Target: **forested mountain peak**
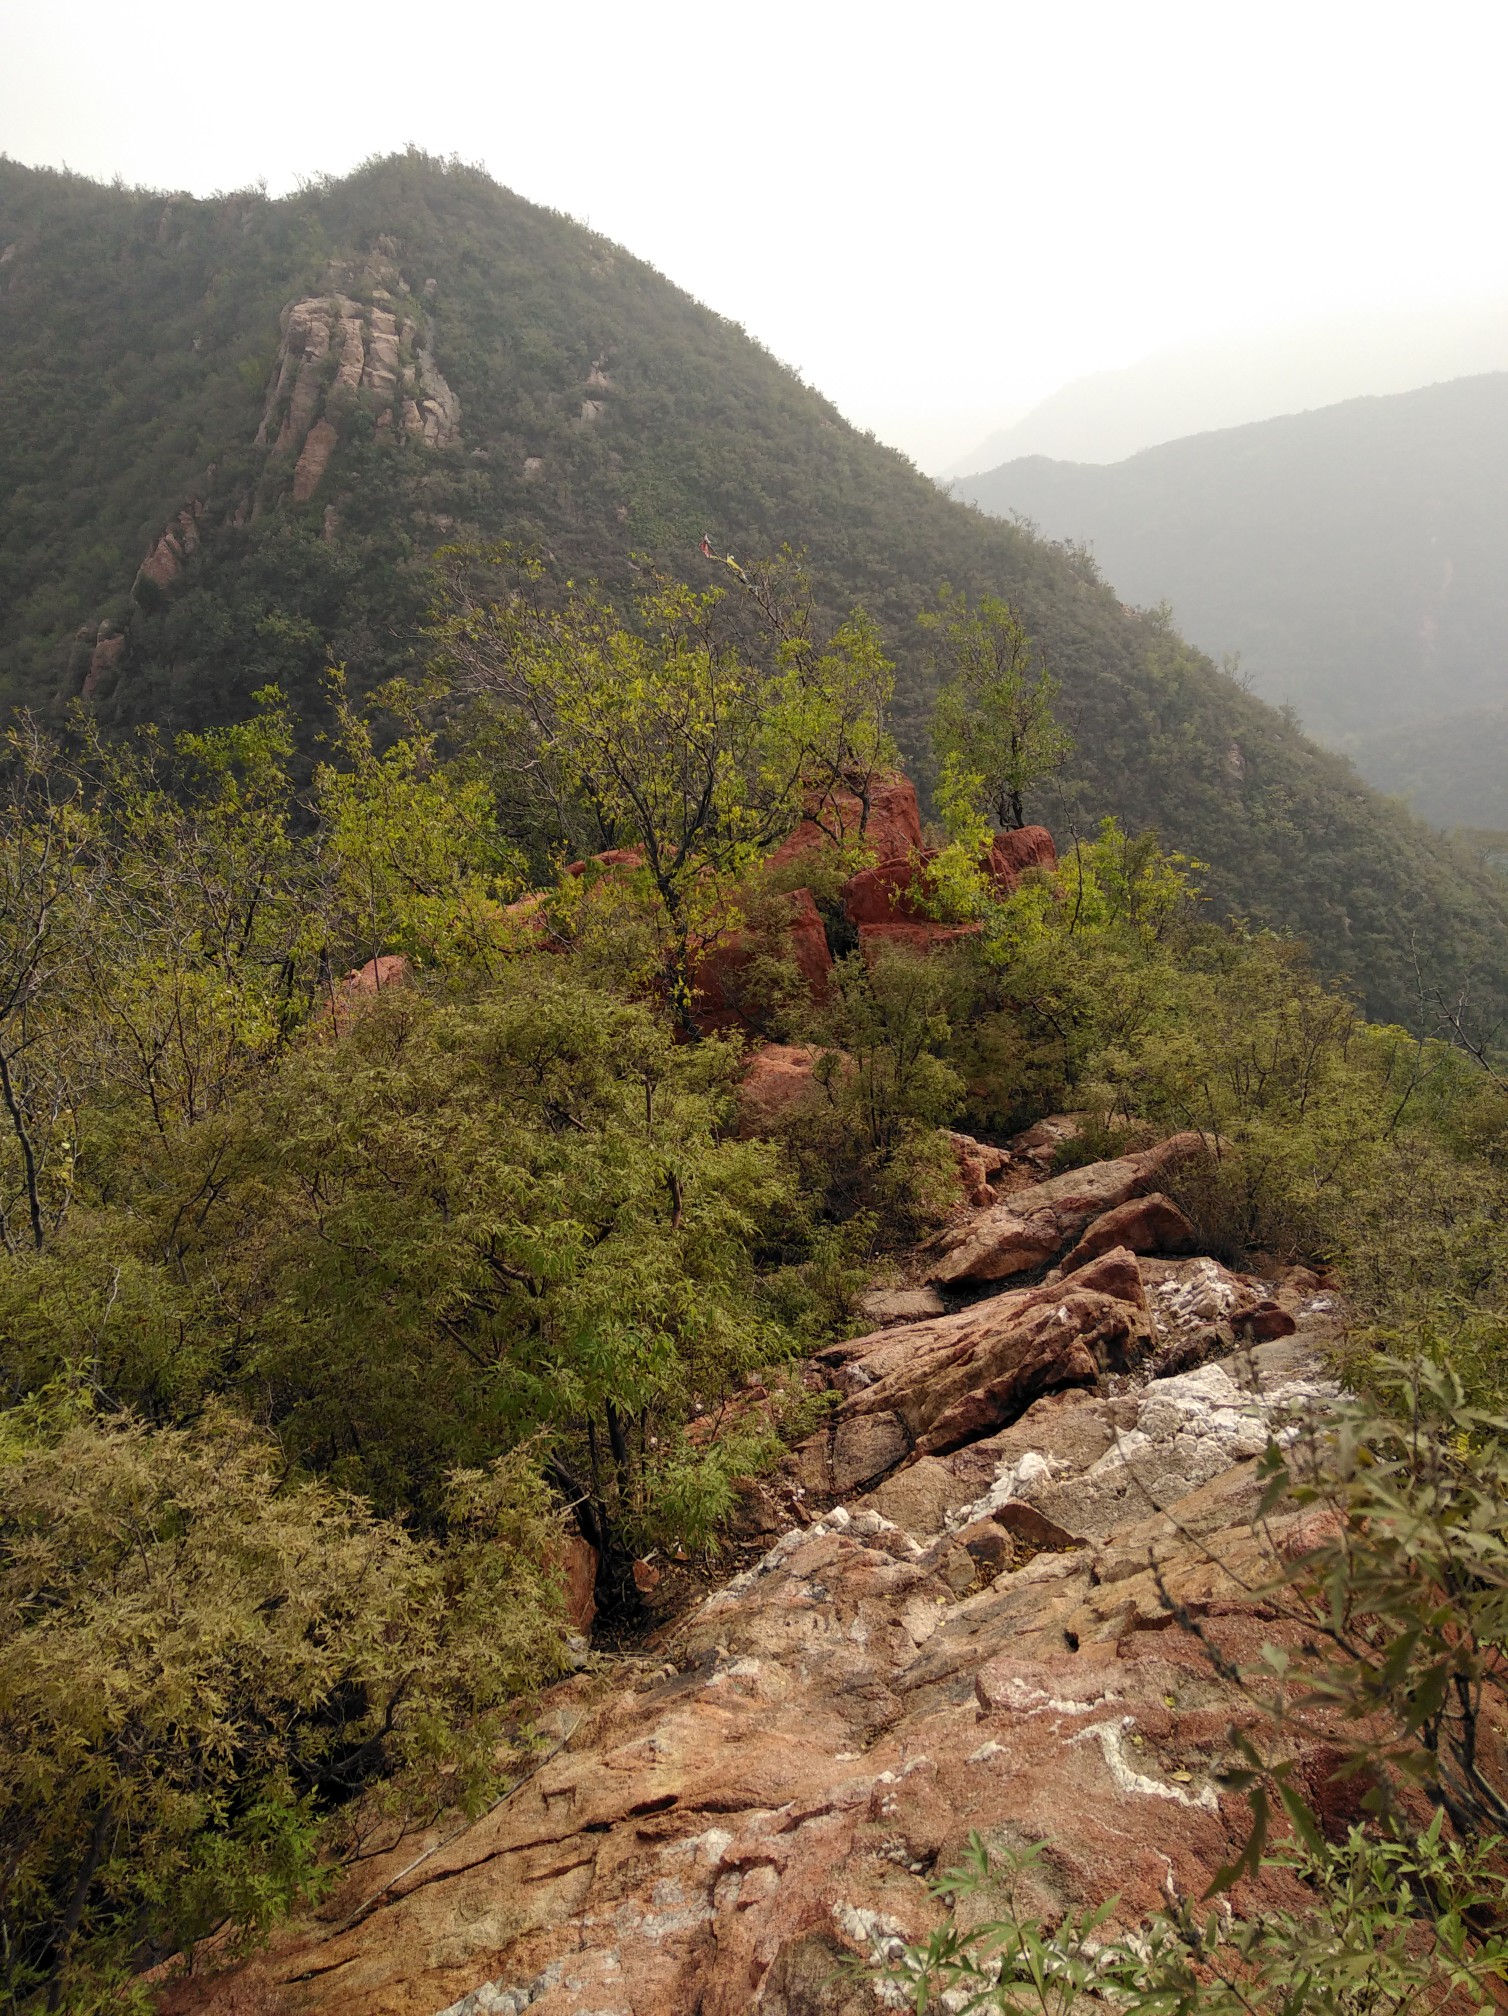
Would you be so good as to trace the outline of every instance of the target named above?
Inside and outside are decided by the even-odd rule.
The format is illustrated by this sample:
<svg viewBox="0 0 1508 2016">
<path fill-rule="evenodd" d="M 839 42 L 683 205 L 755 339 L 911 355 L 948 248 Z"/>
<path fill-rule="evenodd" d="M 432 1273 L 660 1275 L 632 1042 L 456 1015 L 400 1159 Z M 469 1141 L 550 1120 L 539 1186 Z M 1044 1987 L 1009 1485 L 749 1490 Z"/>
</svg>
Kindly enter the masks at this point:
<svg viewBox="0 0 1508 2016">
<path fill-rule="evenodd" d="M 53 710 L 85 690 L 104 723 L 200 727 L 243 716 L 261 686 L 280 684 L 309 735 L 327 718 L 326 666 L 342 661 L 357 693 L 423 664 L 433 551 L 449 541 L 505 537 L 621 597 L 651 564 L 702 588 L 734 584 L 722 558 L 805 550 L 819 598 L 834 612 L 860 601 L 880 625 L 897 665 L 896 732 L 922 774 L 932 673 L 921 616 L 942 586 L 1009 597 L 1058 679 L 1077 750 L 1071 774 L 1031 809 L 1062 836 L 1109 811 L 1201 860 L 1212 905 L 1306 934 L 1328 970 L 1352 976 L 1373 1010 L 1404 1019 L 1418 1010 L 1415 947 L 1447 986 L 1508 995 L 1497 889 L 1215 669 L 1159 619 L 1124 607 L 1082 555 L 961 507 L 746 336 L 618 246 L 501 188 L 480 171 L 410 153 L 277 200 L 246 191 L 204 199 L 116 188 L 0 162 L 0 336 L 11 393 L 0 421 L 0 679 L 5 699 Z"/>
</svg>

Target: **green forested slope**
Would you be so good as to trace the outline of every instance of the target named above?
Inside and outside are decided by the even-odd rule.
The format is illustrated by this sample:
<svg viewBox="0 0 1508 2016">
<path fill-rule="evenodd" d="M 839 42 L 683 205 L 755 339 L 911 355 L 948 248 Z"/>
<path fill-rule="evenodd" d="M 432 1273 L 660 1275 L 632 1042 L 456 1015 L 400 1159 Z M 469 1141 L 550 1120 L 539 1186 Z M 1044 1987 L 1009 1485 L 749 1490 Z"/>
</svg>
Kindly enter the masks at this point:
<svg viewBox="0 0 1508 2016">
<path fill-rule="evenodd" d="M 1442 824 L 1508 824 L 1508 739 L 1501 716 L 1508 647 L 1508 373 L 1492 373 L 1171 441 L 1106 467 L 1027 457 L 959 482 L 958 494 L 994 513 L 1023 513 L 1052 537 L 1086 541 L 1119 593 L 1142 605 L 1169 601 L 1179 627 L 1211 653 L 1238 652 L 1259 693 L 1295 705 L 1307 727 L 1344 750 L 1385 790 L 1408 789 L 1423 816 Z M 1416 764 L 1408 754 L 1418 738 L 1429 753 Z"/>
<path fill-rule="evenodd" d="M 1209 864 L 1203 880 L 1214 905 L 1305 933 L 1326 969 L 1353 975 L 1372 1013 L 1411 1018 L 1417 1010 L 1415 947 L 1432 979 L 1453 990 L 1471 979 L 1485 1010 L 1508 999 L 1508 933 L 1501 887 L 1454 857 L 1156 621 L 1130 611 L 1071 553 L 954 502 L 728 323 L 615 246 L 502 190 L 480 173 L 410 155 L 279 202 L 244 193 L 202 201 L 110 188 L 0 162 L 0 687 L 7 701 L 54 707 L 82 687 L 101 623 L 125 634 L 97 663 L 92 698 L 108 723 L 208 724 L 244 712 L 256 687 L 278 679 L 309 722 L 318 718 L 329 657 L 346 659 L 359 686 L 420 662 L 428 555 L 443 540 L 472 535 L 538 541 L 567 571 L 623 586 L 639 552 L 698 583 L 732 578 L 696 553 L 701 534 L 738 555 L 802 546 L 830 603 L 862 599 L 884 625 L 899 661 L 898 731 L 909 754 L 922 754 L 929 689 L 916 615 L 941 582 L 1011 596 L 1052 662 L 1079 742 L 1072 784 L 1034 809 L 1060 830 L 1113 811 Z M 337 291 L 369 304 L 379 269 L 460 401 L 460 439 L 440 449 L 376 424 L 371 400 L 330 404 L 339 445 L 308 501 L 291 502 L 292 453 L 257 447 L 286 303 Z M 132 581 L 171 517 L 195 504 L 197 544 L 164 594 Z"/>
</svg>

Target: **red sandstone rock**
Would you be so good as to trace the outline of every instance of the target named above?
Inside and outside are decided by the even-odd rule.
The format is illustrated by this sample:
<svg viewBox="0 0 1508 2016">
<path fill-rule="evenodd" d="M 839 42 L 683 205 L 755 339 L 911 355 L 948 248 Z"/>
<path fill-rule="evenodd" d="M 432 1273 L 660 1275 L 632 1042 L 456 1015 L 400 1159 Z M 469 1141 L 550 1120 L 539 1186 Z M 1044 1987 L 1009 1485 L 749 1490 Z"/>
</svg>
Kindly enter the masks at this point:
<svg viewBox="0 0 1508 2016">
<path fill-rule="evenodd" d="M 876 865 L 853 876 L 843 887 L 845 910 L 851 922 L 862 927 L 912 921 L 931 923 L 927 910 L 926 870 L 937 850 L 921 848 L 918 843 L 903 851 L 881 856 Z M 1055 867 L 1057 856 L 1051 835 L 1044 827 L 1029 827 L 997 834 L 981 865 L 1000 893 L 1008 894 L 1018 886 L 1021 876 L 1030 866 Z"/>
<path fill-rule="evenodd" d="M 746 1072 L 738 1090 L 739 1132 L 748 1138 L 772 1132 L 801 1109 L 826 1097 L 824 1089 L 813 1073 L 821 1051 L 811 1046 L 765 1043 L 750 1053 Z"/>
<path fill-rule="evenodd" d="M 1153 1189 L 1165 1172 L 1205 1150 L 1204 1137 L 1192 1132 L 1175 1136 L 1153 1148 L 1120 1158 L 1089 1165 L 1012 1194 L 1008 1200 L 934 1236 L 928 1245 L 935 1255 L 928 1277 L 937 1282 L 960 1283 L 1000 1280 L 1039 1269 L 1080 1238 L 1095 1218 Z"/>
<path fill-rule="evenodd" d="M 923 1455 L 951 1449 L 1013 1421 L 1039 1394 L 1064 1387 L 1094 1385 L 1102 1370 L 1128 1368 L 1143 1354 L 1151 1338 L 1151 1325 L 1133 1255 L 1108 1254 L 1066 1283 L 996 1296 L 950 1316 L 894 1327 L 831 1347 L 822 1356 L 846 1394 L 837 1423 L 876 1413 L 900 1421 Z"/>
<path fill-rule="evenodd" d="M 581 878 L 590 868 L 602 871 L 624 870 L 631 871 L 643 866 L 644 857 L 642 849 L 634 847 L 609 850 L 569 863 L 563 872 L 573 878 Z"/>
<path fill-rule="evenodd" d="M 1264 1298 L 1249 1309 L 1237 1313 L 1232 1320 L 1236 1334 L 1257 1342 L 1270 1342 L 1295 1334 L 1298 1326 L 1295 1316 L 1273 1299 Z"/>
<path fill-rule="evenodd" d="M 347 975 L 341 984 L 341 992 L 349 998 L 364 996 L 374 996 L 389 988 L 407 983 L 411 977 L 409 963 L 405 955 L 397 954 L 385 954 L 376 956 Z"/>
<path fill-rule="evenodd" d="M 409 960 L 402 954 L 381 954 L 345 976 L 335 989 L 330 1004 L 331 1021 L 336 1033 L 341 1035 L 349 1025 L 352 1016 L 384 992 L 409 984 L 412 977 Z"/>
<path fill-rule="evenodd" d="M 586 1636 L 590 1634 L 596 1615 L 595 1589 L 598 1566 L 598 1551 L 580 1535 L 572 1534 L 560 1541 L 556 1553 L 560 1581 L 563 1587 L 567 1628 L 575 1635 Z"/>
<path fill-rule="evenodd" d="M 163 1991 L 172 2015 L 296 2004 L 308 2016 L 473 2016 L 527 2006 L 531 2016 L 632 2009 L 636 2016 L 854 2016 L 873 1999 L 837 1971 L 889 1937 L 921 1938 L 939 1917 L 929 1878 L 960 1860 L 969 1834 L 1052 1842 L 1050 1885 L 1027 1906 L 1057 1914 L 1117 1898 L 1112 1925 L 1131 1927 L 1175 1892 L 1197 1898 L 1245 1841 L 1250 1813 L 1220 1782 L 1233 1721 L 1260 1741 L 1264 1732 L 1248 1697 L 1219 1676 L 1201 1643 L 1169 1620 L 1148 1556 L 1172 1599 L 1190 1605 L 1211 1648 L 1248 1671 L 1266 1642 L 1295 1647 L 1297 1632 L 1256 1612 L 1242 1591 L 1268 1582 L 1276 1566 L 1250 1521 L 1261 1486 L 1247 1463 L 1146 1517 L 1136 1505 L 1099 1541 L 1067 1553 L 1039 1553 L 985 1585 L 958 1533 L 937 1551 L 937 1571 L 858 1500 L 847 1530 L 794 1533 L 654 1641 L 651 1661 L 565 1681 L 539 1702 L 534 1719 L 552 1747 L 513 1794 L 467 1828 L 451 1819 L 358 1865 L 317 1917 L 281 1928 L 228 1978 L 198 1967 Z M 1130 1401 L 1070 1397 L 1007 1432 L 1017 1446 L 1051 1449 L 1071 1494 L 1078 1464 L 1093 1464 Z M 1295 1771 L 1317 1797 L 1334 1781 L 1336 1734 L 1315 1711 Z M 1236 1909 L 1305 1908 L 1305 1893 L 1287 1871 L 1269 1868 L 1232 1898 Z M 1103 1419 L 1099 1436 L 1065 1433 L 1077 1416 Z"/>
<path fill-rule="evenodd" d="M 889 858 L 852 876 L 843 886 L 844 911 L 850 922 L 860 926 L 892 923 L 901 919 L 929 921 L 920 906 L 921 892 L 918 888 L 919 867 L 924 866 L 924 857 L 919 855 Z"/>
<path fill-rule="evenodd" d="M 870 809 L 862 837 L 878 858 L 904 857 L 922 845 L 921 823 L 915 788 L 909 778 L 899 774 L 877 780 L 870 793 Z M 770 859 L 780 866 L 808 852 L 833 846 L 833 830 L 841 817 L 842 829 L 850 837 L 858 836 L 862 809 L 857 798 L 851 793 L 839 793 L 835 809 L 821 812 L 822 824 L 807 816 L 776 849 Z"/>
<path fill-rule="evenodd" d="M 1042 826 L 1027 826 L 1020 829 L 996 832 L 990 849 L 987 864 L 991 879 L 1002 893 L 1010 893 L 1017 887 L 1023 874 L 1030 868 L 1054 868 L 1057 864 L 1056 850 L 1051 834 Z"/>
<path fill-rule="evenodd" d="M 954 1132 L 949 1137 L 958 1166 L 960 1183 L 967 1201 L 978 1209 L 996 1202 L 995 1194 L 991 1186 L 992 1179 L 1007 1168 L 1010 1158 L 1003 1150 L 981 1143 L 969 1136 Z"/>
<path fill-rule="evenodd" d="M 1196 1250 L 1198 1242 L 1195 1228 L 1183 1212 L 1160 1192 L 1153 1192 L 1116 1206 L 1094 1220 L 1062 1262 L 1064 1274 L 1073 1272 L 1098 1255 L 1120 1245 L 1137 1254 L 1189 1254 Z"/>
<path fill-rule="evenodd" d="M 698 965 L 694 976 L 696 1021 L 704 1032 L 747 1026 L 742 1010 L 741 984 L 752 961 L 761 949 L 760 938 L 750 931 L 738 931 L 711 948 Z M 832 963 L 825 927 L 810 890 L 803 888 L 790 892 L 785 900 L 789 918 L 775 940 L 778 950 L 789 953 L 814 1002 L 826 1001 Z"/>
</svg>

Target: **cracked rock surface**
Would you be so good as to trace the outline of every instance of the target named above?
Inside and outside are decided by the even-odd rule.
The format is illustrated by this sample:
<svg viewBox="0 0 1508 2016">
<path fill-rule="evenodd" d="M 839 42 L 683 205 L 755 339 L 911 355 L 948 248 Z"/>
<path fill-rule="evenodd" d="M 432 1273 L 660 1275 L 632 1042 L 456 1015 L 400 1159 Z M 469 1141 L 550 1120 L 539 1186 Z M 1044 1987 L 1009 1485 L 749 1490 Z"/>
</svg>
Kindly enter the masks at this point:
<svg viewBox="0 0 1508 2016">
<path fill-rule="evenodd" d="M 1244 1665 L 1285 1632 L 1251 1594 L 1302 1536 L 1255 1525 L 1257 1456 L 1333 1400 L 1322 1353 L 1340 1321 L 1335 1298 L 1305 1269 L 1264 1284 L 1187 1253 L 1189 1226 L 1158 1188 L 1166 1172 L 1207 1144 L 1187 1137 L 1028 1185 L 957 1220 L 931 1250 L 931 1286 L 872 1297 L 872 1333 L 825 1349 L 812 1367 L 840 1396 L 829 1423 L 750 1491 L 764 1554 L 658 1633 L 645 1658 L 580 1671 L 545 1697 L 541 1726 L 554 1746 L 534 1773 L 483 1818 L 365 1862 L 321 1911 L 226 1979 L 180 1983 L 167 1999 L 175 2016 L 248 1992 L 257 2008 L 362 2016 L 847 2016 L 878 2007 L 872 1989 L 841 1966 L 924 1934 L 938 1913 L 927 1879 L 960 1859 L 968 1834 L 1047 1843 L 1045 1909 L 1119 1899 L 1121 1920 L 1137 1921 L 1175 1889 L 1197 1896 L 1245 1838 L 1246 1805 L 1216 1782 L 1238 1728 L 1259 1715 L 1172 1614 L 1175 1605 L 1226 1660 Z M 1066 1264 L 1032 1287 L 993 1285 L 1064 1254 Z M 1309 1768 L 1324 1783 L 1328 1755 L 1318 1738 Z M 1263 1874 L 1269 1902 L 1290 1878 Z"/>
<path fill-rule="evenodd" d="M 417 1846 L 362 1866 L 317 1921 L 283 1934 L 238 1977 L 271 1989 L 274 2007 L 339 2016 L 743 2016 L 856 2016 L 880 2005 L 839 1962 L 924 1933 L 937 1916 L 926 1880 L 959 1858 L 971 1828 L 997 1839 L 1049 1841 L 1044 1902 L 1062 1908 L 1119 1894 L 1122 1919 L 1138 1919 L 1175 1887 L 1196 1896 L 1244 1839 L 1246 1806 L 1214 1782 L 1233 1726 L 1256 1716 L 1169 1615 L 1164 1590 L 1226 1655 L 1244 1663 L 1281 1634 L 1245 1593 L 1267 1573 L 1266 1542 L 1252 1529 L 1256 1453 L 1334 1395 L 1319 1353 L 1335 1321 L 1328 1297 L 1294 1298 L 1296 1335 L 1175 1376 L 1110 1392 L 1097 1364 L 1082 1385 L 1024 1400 L 1019 1418 L 948 1451 L 909 1451 L 878 1485 L 779 1535 L 759 1560 L 661 1633 L 652 1662 L 575 1675 L 547 1697 L 545 1723 L 563 1745 L 517 1792 L 407 1875 Z M 997 1299 L 1054 1311 L 1071 1291 L 1116 1301 L 1139 1338 L 1154 1339 L 1159 1301 L 1209 1320 L 1229 1278 L 1205 1261 L 1151 1263 L 1148 1283 L 1127 1253 L 1114 1256 L 1120 1295 L 1081 1286 L 1089 1267 L 1046 1292 Z M 926 1420 L 895 1397 L 917 1363 L 919 1324 L 861 1339 L 873 1364 L 851 1421 Z M 214 1984 L 173 1998 L 174 2009 L 215 2007 Z M 393 1888 L 359 1923 L 345 1922 L 386 1881 Z M 1270 1902 L 1289 1878 L 1262 1878 Z"/>
</svg>

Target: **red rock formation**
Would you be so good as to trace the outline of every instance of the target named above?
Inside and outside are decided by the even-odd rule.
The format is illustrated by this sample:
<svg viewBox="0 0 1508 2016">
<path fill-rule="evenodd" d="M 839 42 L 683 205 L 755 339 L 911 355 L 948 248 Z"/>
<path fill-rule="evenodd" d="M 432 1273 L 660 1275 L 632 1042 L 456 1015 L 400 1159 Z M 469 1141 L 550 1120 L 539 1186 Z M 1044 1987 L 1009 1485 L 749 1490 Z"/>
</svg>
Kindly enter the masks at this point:
<svg viewBox="0 0 1508 2016">
<path fill-rule="evenodd" d="M 348 974 L 336 986 L 330 1004 L 331 1023 L 336 1034 L 342 1034 L 349 1026 L 352 1016 L 382 993 L 409 983 L 412 977 L 409 961 L 403 954 L 385 954 L 376 956 Z"/>
<path fill-rule="evenodd" d="M 988 869 L 991 879 L 1002 893 L 1010 893 L 1018 886 L 1023 873 L 1030 868 L 1054 868 L 1057 864 L 1056 849 L 1050 833 L 1042 826 L 1027 826 L 1017 830 L 996 832 L 989 852 Z"/>
<path fill-rule="evenodd" d="M 549 1566 L 557 1571 L 563 1593 L 566 1624 L 572 1634 L 585 1637 L 590 1634 L 596 1615 L 595 1591 L 599 1560 L 596 1548 L 578 1534 L 569 1534 L 559 1542 Z"/>
<path fill-rule="evenodd" d="M 870 809 L 862 837 L 878 859 L 903 858 L 923 844 L 919 810 L 914 784 L 900 773 L 877 780 L 870 793 Z M 805 816 L 795 829 L 771 854 L 772 864 L 783 865 L 810 851 L 833 846 L 833 831 L 839 819 L 847 837 L 858 837 L 863 808 L 852 793 L 838 793 L 833 810 L 821 814 L 824 823 Z"/>
<path fill-rule="evenodd" d="M 578 880 L 592 867 L 600 871 L 625 870 L 631 871 L 642 867 L 644 862 L 643 849 L 636 847 L 609 850 L 568 864 L 563 873 Z"/>
<path fill-rule="evenodd" d="M 771 1133 L 798 1111 L 826 1096 L 814 1076 L 814 1066 L 821 1053 L 816 1047 L 767 1043 L 752 1052 L 738 1092 L 739 1132 L 747 1138 Z"/>
<path fill-rule="evenodd" d="M 935 851 L 923 848 L 915 788 L 902 774 L 880 780 L 872 795 L 866 841 L 882 856 L 877 865 L 853 876 L 843 887 L 846 918 L 858 929 L 860 949 L 868 958 L 887 945 L 928 952 L 979 934 L 977 924 L 942 924 L 928 917 L 922 876 Z M 758 953 L 758 935 L 739 929 L 705 952 L 695 975 L 695 1020 L 704 1032 L 750 1027 L 740 1000 L 740 976 Z M 789 921 L 782 936 L 815 1000 L 825 1000 L 832 960 L 825 929 L 810 889 L 788 892 Z M 1054 863 L 1052 838 L 1043 828 L 1028 828 L 996 836 L 985 865 L 994 883 L 1005 892 L 1014 888 L 1026 867 Z M 541 892 L 510 905 L 508 914 L 519 926 L 519 951 L 554 949 Z M 808 854 L 834 846 L 832 834 L 808 816 L 769 858 L 771 867 L 786 866 Z M 590 871 L 632 870 L 644 865 L 641 849 L 614 849 L 570 864 L 563 872 L 577 879 Z M 860 807 L 851 794 L 841 800 L 849 831 L 856 831 Z"/>
<path fill-rule="evenodd" d="M 400 954 L 384 954 L 376 956 L 347 975 L 340 985 L 340 993 L 348 999 L 375 995 L 391 987 L 406 984 L 411 976 L 407 957 Z"/>
<path fill-rule="evenodd" d="M 967 1202 L 978 1209 L 993 1204 L 996 1200 L 991 1179 L 1007 1170 L 1010 1159 L 1005 1151 L 980 1142 L 964 1134 L 953 1132 L 949 1137 L 958 1167 L 960 1182 Z"/>
<path fill-rule="evenodd" d="M 833 1431 L 840 1440 L 852 1423 L 868 1419 L 873 1443 L 875 1418 L 887 1425 L 890 1440 L 862 1453 L 876 1456 L 874 1467 L 825 1486 L 798 1469 L 813 1449 L 823 1458 L 829 1431 L 803 1445 L 792 1457 L 807 1488 L 846 1491 L 892 1467 L 911 1446 L 923 1453 L 953 1448 L 1014 1420 L 1041 1392 L 1094 1384 L 1102 1370 L 1128 1368 L 1137 1362 L 1153 1338 L 1147 1304 L 1134 1258 L 1123 1252 L 1106 1255 L 1068 1282 L 997 1296 L 948 1316 L 893 1327 L 836 1345 L 819 1354 L 847 1394 Z M 849 1469 L 862 1460 L 855 1450 Z"/>
<path fill-rule="evenodd" d="M 1189 1254 L 1197 1251 L 1197 1233 L 1186 1215 L 1159 1191 L 1131 1199 L 1096 1218 L 1061 1263 L 1065 1274 L 1073 1272 L 1100 1254 L 1120 1245 L 1137 1254 Z"/>
<path fill-rule="evenodd" d="M 839 1971 L 895 1937 L 922 1938 L 941 1913 L 928 1881 L 961 1859 L 969 1833 L 1051 1843 L 1050 1887 L 1030 1903 L 1055 1915 L 1116 1899 L 1112 1924 L 1131 1927 L 1175 1893 L 1197 1898 L 1246 1840 L 1249 1810 L 1221 1781 L 1233 1722 L 1261 1739 L 1258 1711 L 1213 1665 L 1206 1647 L 1249 1671 L 1265 1643 L 1294 1645 L 1297 1634 L 1252 1607 L 1280 1549 L 1314 1544 L 1299 1526 L 1255 1527 L 1264 1423 L 1245 1389 L 1213 1368 L 1115 1397 L 1076 1392 L 1045 1399 L 990 1443 L 906 1463 L 873 1494 L 783 1535 L 760 1559 L 659 1636 L 650 1659 L 563 1681 L 533 1717 L 553 1746 L 508 1797 L 467 1828 L 449 1821 L 357 1866 L 316 1917 L 280 1930 L 227 1981 L 198 1968 L 163 1991 L 174 2013 L 296 2004 L 313 2016 L 571 2016 L 579 2010 L 633 2010 L 636 2016 L 833 2016 L 878 2005 Z M 1278 1354 L 1258 1363 L 1259 1408 L 1325 1403 L 1311 1372 Z M 1234 1908 L 1304 1908 L 1304 1893 L 1289 1873 L 1270 1868 L 1234 1895 Z M 1303 1782 L 1329 1793 L 1336 1735 L 1315 1712 L 1297 1766 Z M 1204 1645 L 1169 1619 L 1169 1599 L 1199 1619 Z M 921 1478 L 908 1520 L 895 1523 L 909 1481 Z M 1156 1482 L 1165 1511 L 1153 1510 L 1135 1478 Z"/>
<path fill-rule="evenodd" d="M 743 1010 L 744 986 L 750 966 L 760 951 L 762 934 L 740 929 L 711 948 L 698 964 L 694 977 L 694 1016 L 703 1032 L 749 1026 Z M 810 891 L 803 888 L 790 892 L 784 900 L 789 915 L 774 937 L 780 950 L 789 952 L 815 1003 L 826 1001 L 832 962 L 825 928 Z"/>
<path fill-rule="evenodd" d="M 1193 1132 L 1175 1136 L 1153 1148 L 1132 1155 L 1091 1164 L 1011 1194 L 1008 1200 L 935 1235 L 929 1246 L 936 1255 L 928 1278 L 947 1283 L 982 1283 L 1001 1280 L 1045 1266 L 1074 1243 L 1107 1212 L 1153 1190 L 1167 1170 L 1208 1150 L 1204 1136 Z"/>
<path fill-rule="evenodd" d="M 937 851 L 916 846 L 905 854 L 881 859 L 874 867 L 859 872 L 844 885 L 843 895 L 846 917 L 858 928 L 861 949 L 868 958 L 886 945 L 928 952 L 979 934 L 979 925 L 971 923 L 949 925 L 934 921 L 929 914 L 925 871 Z M 1052 836 L 1042 827 L 1031 827 L 997 835 L 982 865 L 999 894 L 1011 894 L 1029 867 L 1051 867 L 1057 862 Z"/>
</svg>

